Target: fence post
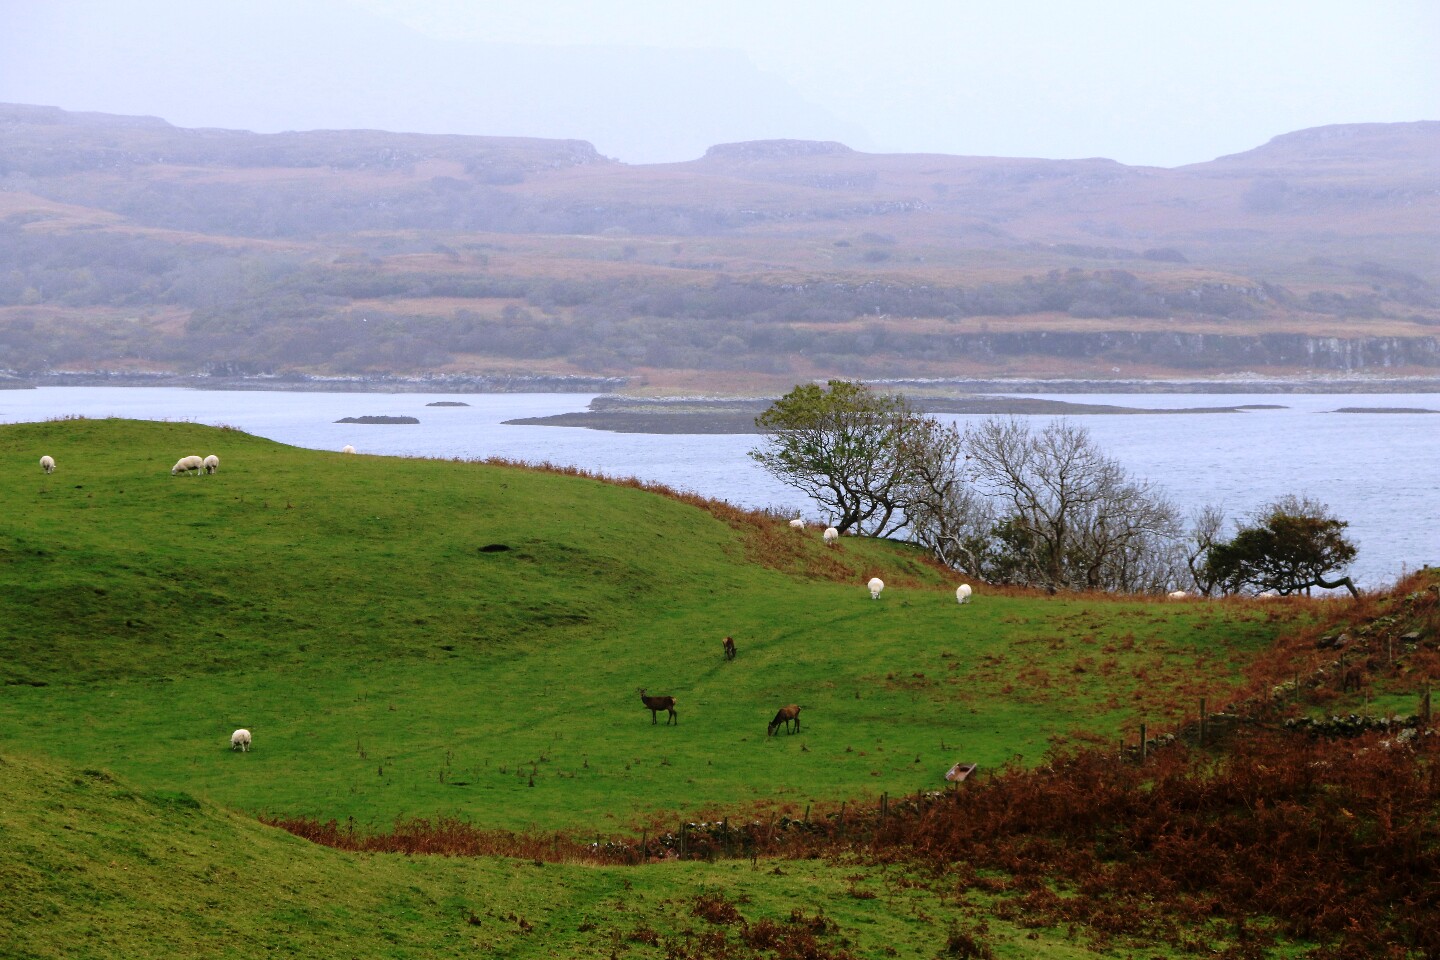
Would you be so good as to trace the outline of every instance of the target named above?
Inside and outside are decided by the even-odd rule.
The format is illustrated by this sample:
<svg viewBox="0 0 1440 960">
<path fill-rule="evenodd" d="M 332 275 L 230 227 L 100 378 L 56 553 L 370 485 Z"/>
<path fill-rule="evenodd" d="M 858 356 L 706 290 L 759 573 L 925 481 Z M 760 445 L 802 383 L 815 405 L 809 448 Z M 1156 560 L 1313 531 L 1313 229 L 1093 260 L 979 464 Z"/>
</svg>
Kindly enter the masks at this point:
<svg viewBox="0 0 1440 960">
<path fill-rule="evenodd" d="M 845 816 L 846 802 L 842 800 L 842 805 L 839 817 L 839 830 L 841 838 L 844 838 L 845 834 Z"/>
<path fill-rule="evenodd" d="M 688 828 L 686 823 L 682 822 L 680 826 L 680 844 L 679 859 L 683 860 L 686 859 L 687 847 L 687 840 Z"/>
<path fill-rule="evenodd" d="M 1143 762 L 1147 756 L 1147 724 L 1142 722 L 1140 726 L 1140 758 Z"/>
<path fill-rule="evenodd" d="M 648 836 L 647 830 L 642 829 L 642 839 L 640 847 L 640 862 L 643 863 L 648 861 L 648 848 L 647 844 Z"/>
<path fill-rule="evenodd" d="M 1204 747 L 1206 738 L 1206 716 L 1207 702 L 1206 697 L 1202 696 L 1199 701 L 1199 746 Z"/>
</svg>

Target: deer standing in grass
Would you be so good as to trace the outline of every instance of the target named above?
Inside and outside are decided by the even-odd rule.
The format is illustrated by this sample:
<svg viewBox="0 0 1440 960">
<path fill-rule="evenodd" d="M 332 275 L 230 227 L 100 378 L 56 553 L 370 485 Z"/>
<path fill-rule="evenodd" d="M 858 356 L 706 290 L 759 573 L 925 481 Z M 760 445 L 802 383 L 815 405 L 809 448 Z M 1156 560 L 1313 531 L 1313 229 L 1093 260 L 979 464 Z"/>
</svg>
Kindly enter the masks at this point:
<svg viewBox="0 0 1440 960">
<path fill-rule="evenodd" d="M 794 722 L 794 732 L 799 732 L 800 726 L 799 714 L 801 709 L 799 705 L 790 704 L 781 708 L 767 726 L 767 736 L 774 735 L 782 723 L 786 726 L 787 733 L 791 732 L 789 723 Z"/>
<path fill-rule="evenodd" d="M 728 661 L 734 660 L 736 655 L 736 647 L 734 641 L 730 636 L 726 636 L 723 641 L 723 647 L 724 659 Z"/>
<path fill-rule="evenodd" d="M 673 721 L 678 726 L 678 716 L 675 708 L 676 698 L 672 696 L 648 696 L 643 688 L 638 688 L 641 699 L 646 708 L 652 710 L 652 725 L 658 722 L 658 711 L 663 710 L 668 711 L 667 726 Z"/>
</svg>

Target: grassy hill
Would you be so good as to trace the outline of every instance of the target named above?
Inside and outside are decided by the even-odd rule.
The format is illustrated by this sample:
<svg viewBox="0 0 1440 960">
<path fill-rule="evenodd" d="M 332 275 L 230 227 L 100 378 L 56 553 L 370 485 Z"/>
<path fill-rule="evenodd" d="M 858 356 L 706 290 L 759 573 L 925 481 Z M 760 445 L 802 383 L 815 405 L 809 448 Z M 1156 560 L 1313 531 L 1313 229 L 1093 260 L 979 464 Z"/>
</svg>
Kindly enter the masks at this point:
<svg viewBox="0 0 1440 960">
<path fill-rule="evenodd" d="M 726 521 L 660 494 L 594 480 L 481 464 L 348 456 L 295 449 L 232 431 L 185 424 L 84 420 L 8 426 L 0 431 L 3 477 L 0 730 L 7 741 L 80 764 L 101 764 L 160 788 L 188 790 L 241 810 L 386 822 L 400 814 L 458 813 L 492 825 L 616 830 L 658 811 L 692 812 L 759 801 L 787 805 L 933 787 L 956 760 L 996 766 L 1019 754 L 1037 760 L 1053 736 L 1077 732 L 1117 740 L 1142 719 L 1175 723 L 1207 689 L 1225 690 L 1274 633 L 1275 622 L 1244 607 L 984 595 L 966 608 L 954 604 L 952 580 L 900 546 L 850 538 L 834 549 L 772 521 Z M 804 735 L 766 739 L 765 724 L 780 704 L 802 704 Z M 635 691 L 677 696 L 679 724 L 653 726 Z M 168 465 L 186 453 L 219 454 L 218 475 L 171 477 Z M 230 730 L 251 728 L 257 749 L 243 757 L 225 750 Z M 890 586 L 873 602 L 862 585 L 877 574 Z M 60 464 L 48 477 L 33 465 L 43 451 Z M 724 662 L 720 639 L 734 636 L 740 657 Z"/>
<path fill-rule="evenodd" d="M 720 145 L 692 163 L 631 166 L 606 160 L 580 142 L 332 131 L 268 135 L 178 129 L 159 121 L 0 104 L 0 168 L 9 188 L 0 194 L 0 320 L 9 368 L 27 375 L 75 367 L 230 375 L 265 372 L 623 375 L 656 392 L 775 391 L 806 377 L 1188 377 L 1236 372 L 1434 374 L 1435 323 L 1440 322 L 1435 156 L 1440 123 L 1354 124 L 1288 133 L 1253 151 L 1172 170 L 1128 167 L 1111 161 L 862 154 L 838 144 L 783 141 Z"/>
<path fill-rule="evenodd" d="M 1212 709 L 1315 661 L 1318 642 L 1342 629 L 1304 602 L 1170 602 L 979 591 L 969 606 L 953 602 L 954 579 L 898 544 L 848 538 L 833 548 L 774 519 L 590 478 L 495 464 L 334 455 L 195 424 L 75 419 L 0 427 L 0 936 L 13 957 L 252 956 L 263 950 L 318 957 L 445 955 L 683 957 L 1007 956 L 1088 957 L 1171 955 L 1185 942 L 1241 949 L 1247 937 L 1193 904 L 1166 927 L 1085 926 L 1036 890 L 1036 857 L 983 846 L 932 869 L 886 849 L 835 847 L 794 859 L 601 866 L 564 854 L 596 841 L 675 829 L 680 820 L 829 817 L 844 800 L 853 812 L 940 787 L 951 763 L 973 761 L 999 835 L 1045 819 L 1017 801 L 1027 796 L 1060 820 L 1100 817 L 1082 798 L 1102 785 L 1043 759 L 1055 744 L 1134 744 L 1142 721 L 1154 736 L 1193 718 L 1203 695 Z M 363 834 L 416 818 L 454 818 L 483 829 L 516 831 L 521 857 L 405 857 L 324 849 L 260 824 L 256 815 L 353 823 Z M 1312 709 L 1406 709 L 1425 661 L 1416 654 L 1359 693 L 1331 689 Z M 1379 637 L 1433 634 L 1430 593 L 1418 592 L 1346 629 L 1377 657 Z M 678 697 L 679 725 L 652 724 L 636 687 Z M 764 726 L 781 703 L 803 704 L 801 732 L 766 738 Z M 1372 822 L 1368 799 L 1332 794 L 1333 824 Z M 170 476 L 169 465 L 190 452 L 221 457 L 216 476 Z M 1227 787 L 1206 794 L 1245 813 L 1250 795 Z M 254 731 L 251 753 L 227 749 L 231 729 Z M 888 582 L 878 602 L 862 586 L 873 574 Z M 1394 762 L 1359 780 L 1407 776 Z M 737 639 L 737 660 L 722 659 L 722 636 Z M 52 476 L 37 468 L 42 453 L 58 461 Z"/>
</svg>

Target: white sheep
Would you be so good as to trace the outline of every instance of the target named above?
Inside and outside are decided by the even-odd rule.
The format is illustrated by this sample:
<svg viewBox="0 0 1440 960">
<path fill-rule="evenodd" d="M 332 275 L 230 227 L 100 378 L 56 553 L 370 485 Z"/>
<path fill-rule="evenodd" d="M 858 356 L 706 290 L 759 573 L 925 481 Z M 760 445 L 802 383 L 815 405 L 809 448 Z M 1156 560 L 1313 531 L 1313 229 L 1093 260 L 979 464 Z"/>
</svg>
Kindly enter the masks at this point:
<svg viewBox="0 0 1440 960">
<path fill-rule="evenodd" d="M 960 584 L 956 590 L 956 595 L 957 603 L 964 604 L 970 601 L 973 592 L 970 584 Z"/>
<path fill-rule="evenodd" d="M 1172 600 L 1181 600 L 1189 598 L 1190 594 L 1184 590 L 1177 590 L 1168 593 L 1167 597 Z"/>
<path fill-rule="evenodd" d="M 202 463 L 205 474 L 213 474 L 217 472 L 219 467 L 219 457 L 213 454 L 205 457 Z"/>
<path fill-rule="evenodd" d="M 342 448 L 341 453 L 344 454 L 355 454 L 356 450 L 354 446 L 347 444 Z"/>
<path fill-rule="evenodd" d="M 806 524 L 804 520 L 798 516 L 797 517 L 789 521 L 789 526 L 794 529 L 804 529 Z"/>
<path fill-rule="evenodd" d="M 823 535 L 823 540 L 827 543 L 834 543 L 840 536 L 838 529 L 832 526 L 825 528 Z"/>
<path fill-rule="evenodd" d="M 231 750 L 239 749 L 243 752 L 248 752 L 252 742 L 252 736 L 248 729 L 240 728 L 233 732 L 230 739 Z"/>
<path fill-rule="evenodd" d="M 885 585 L 881 578 L 875 577 L 868 582 L 868 588 L 873 599 L 878 600 Z"/>
<path fill-rule="evenodd" d="M 53 473 L 56 465 L 55 461 L 52 457 L 45 455 L 40 458 L 39 463 L 44 473 L 49 474 Z"/>
<path fill-rule="evenodd" d="M 194 455 L 182 457 L 171 469 L 172 476 L 182 473 L 187 473 L 192 470 L 198 475 L 203 468 L 204 462 L 200 456 Z"/>
</svg>

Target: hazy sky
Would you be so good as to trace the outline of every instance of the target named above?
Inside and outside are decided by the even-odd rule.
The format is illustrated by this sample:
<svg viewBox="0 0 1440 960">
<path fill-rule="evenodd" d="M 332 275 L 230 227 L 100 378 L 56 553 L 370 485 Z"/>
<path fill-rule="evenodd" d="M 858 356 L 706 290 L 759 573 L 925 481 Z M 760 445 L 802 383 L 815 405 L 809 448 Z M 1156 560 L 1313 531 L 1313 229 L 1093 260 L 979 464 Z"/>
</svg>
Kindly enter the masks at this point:
<svg viewBox="0 0 1440 960">
<path fill-rule="evenodd" d="M 865 150 L 1064 158 L 1102 156 L 1133 164 L 1180 165 L 1252 148 L 1283 132 L 1325 124 L 1440 119 L 1440 3 L 1435 0 L 914 0 L 725 0 L 526 0 L 22 0 L 0 0 L 0 99 L 83 110 L 154 114 L 181 125 L 273 130 L 344 126 L 481 134 L 573 137 L 592 141 L 601 152 L 631 162 L 691 159 L 713 142 L 781 136 L 838 139 Z"/>
</svg>

